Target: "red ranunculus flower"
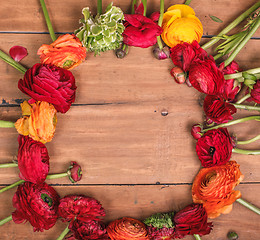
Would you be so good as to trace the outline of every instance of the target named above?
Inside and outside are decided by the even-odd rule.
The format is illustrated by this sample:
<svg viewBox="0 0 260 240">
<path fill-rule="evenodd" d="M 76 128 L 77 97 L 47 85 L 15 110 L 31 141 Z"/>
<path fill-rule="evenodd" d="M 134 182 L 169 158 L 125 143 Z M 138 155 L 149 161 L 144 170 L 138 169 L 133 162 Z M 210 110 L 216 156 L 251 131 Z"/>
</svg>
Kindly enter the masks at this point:
<svg viewBox="0 0 260 240">
<path fill-rule="evenodd" d="M 182 238 L 186 236 L 187 235 L 199 234 L 200 236 L 204 235 L 209 234 L 212 229 L 212 223 L 207 223 L 208 216 L 206 211 L 202 204 L 191 204 L 186 207 L 174 215 L 173 220 L 175 224 L 175 237 L 178 238 Z"/>
<path fill-rule="evenodd" d="M 215 129 L 207 131 L 202 137 L 198 139 L 196 146 L 196 151 L 200 161 L 203 167 L 210 167 L 222 165 L 229 161 L 229 160 L 231 156 L 233 147 L 232 140 L 226 128 L 217 128 L 219 129 Z"/>
<path fill-rule="evenodd" d="M 69 178 L 72 183 L 74 183 L 80 181 L 82 177 L 82 171 L 81 167 L 77 162 L 73 161 L 72 160 L 70 167 L 68 169 L 69 173 L 70 171 Z"/>
<path fill-rule="evenodd" d="M 36 141 L 31 138 L 27 136 L 19 135 L 18 140 L 19 144 L 18 155 L 17 157 L 18 161 L 18 165 L 20 172 L 20 178 L 26 181 L 28 181 L 36 184 L 43 183 L 45 180 L 48 174 L 49 170 L 49 157 L 47 149 L 43 143 Z"/>
<path fill-rule="evenodd" d="M 181 44 L 178 44 L 169 50 L 172 52 L 170 56 L 174 64 L 182 69 L 186 72 L 189 71 L 190 66 L 193 60 L 197 58 L 201 59 L 205 59 L 207 56 L 207 52 L 203 49 L 200 46 L 197 41 L 193 41 L 193 43 L 191 44 L 185 42 Z"/>
<path fill-rule="evenodd" d="M 232 115 L 237 111 L 235 106 L 231 104 L 226 102 L 225 101 L 223 98 L 216 96 L 211 95 L 207 95 L 205 98 L 203 106 L 206 116 L 211 120 L 216 123 L 225 123 L 233 119 Z"/>
<path fill-rule="evenodd" d="M 149 226 L 148 228 L 148 232 L 149 238 L 151 240 L 170 240 L 174 239 L 174 228 L 169 228 L 165 227 L 158 229 L 160 228 L 157 228 Z"/>
<path fill-rule="evenodd" d="M 140 5 L 136 10 L 136 14 L 125 14 L 125 29 L 122 35 L 123 35 L 123 41 L 126 45 L 139 47 L 144 48 L 146 48 L 154 45 L 157 41 L 157 36 L 160 36 L 162 32 L 162 28 L 156 23 L 152 20 L 142 15 L 141 12 L 143 11 L 142 4 L 140 4 Z"/>
<path fill-rule="evenodd" d="M 128 217 L 124 217 L 122 218 L 109 223 L 107 230 L 109 237 L 113 240 L 131 240 L 129 239 L 135 240 L 133 239 L 140 240 L 148 240 L 149 238 L 147 230 L 145 224 L 136 219 Z"/>
<path fill-rule="evenodd" d="M 233 79 L 229 79 L 224 81 L 223 98 L 228 101 L 233 101 L 235 98 L 236 94 L 240 91 L 241 85 L 237 80 Z M 219 67 L 219 68 L 225 76 L 226 73 L 227 74 L 232 74 L 243 70 L 239 68 L 238 64 L 234 61 L 232 61 L 228 66 L 224 67 L 224 61 Z"/>
<path fill-rule="evenodd" d="M 56 192 L 52 187 L 45 183 L 39 184 L 35 184 L 28 182 L 26 182 L 21 185 L 19 185 L 17 190 L 13 198 L 13 207 L 17 209 L 12 213 L 12 220 L 18 224 L 28 220 L 33 227 L 35 231 L 40 231 L 47 230 L 54 226 L 58 217 L 58 213 L 57 213 L 59 201 L 59 196 Z"/>
<path fill-rule="evenodd" d="M 43 64 L 38 63 L 31 68 L 27 70 L 23 78 L 19 80 L 18 84 L 18 88 L 24 93 L 28 95 L 35 100 L 40 101 L 44 101 L 53 104 L 57 111 L 62 113 L 66 113 L 69 109 L 71 105 L 75 100 L 75 92 L 76 90 L 75 79 L 71 72 L 67 70 L 57 67 L 53 65 Z"/>
<path fill-rule="evenodd" d="M 102 223 L 95 221 L 84 222 L 76 220 L 75 220 L 71 226 L 70 229 L 73 233 L 73 237 L 72 237 L 68 239 L 87 240 L 109 240 L 110 238 L 108 236 L 106 229 Z"/>
<path fill-rule="evenodd" d="M 64 221 L 67 221 L 72 223 L 76 219 L 80 221 L 84 221 L 86 222 L 96 220 L 96 221 L 100 221 L 99 217 L 104 216 L 105 216 L 105 212 L 102 206 L 96 199 L 82 195 L 70 195 L 63 197 L 60 201 L 60 203 L 58 209 L 59 216 L 63 218 Z"/>
<path fill-rule="evenodd" d="M 260 80 L 257 80 L 253 87 L 253 89 L 251 89 L 251 97 L 246 100 L 248 101 L 253 101 L 259 104 L 260 104 Z M 248 94 L 248 89 L 247 92 Z"/>
<path fill-rule="evenodd" d="M 225 80 L 222 72 L 218 69 L 212 56 L 209 56 L 209 57 L 203 60 L 204 59 L 197 59 L 193 60 L 190 66 L 189 71 L 189 80 L 192 86 L 200 92 L 212 95 L 220 95 L 223 93 L 224 83 Z"/>
</svg>

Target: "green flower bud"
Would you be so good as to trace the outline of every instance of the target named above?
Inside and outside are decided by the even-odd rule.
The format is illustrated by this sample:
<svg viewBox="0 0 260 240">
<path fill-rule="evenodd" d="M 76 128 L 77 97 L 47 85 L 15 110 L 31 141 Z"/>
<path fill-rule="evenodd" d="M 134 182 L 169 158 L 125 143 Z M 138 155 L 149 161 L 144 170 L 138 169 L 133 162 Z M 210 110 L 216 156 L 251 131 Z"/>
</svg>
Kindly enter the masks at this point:
<svg viewBox="0 0 260 240">
<path fill-rule="evenodd" d="M 170 213 L 157 213 L 148 218 L 146 218 L 143 222 L 148 226 L 150 226 L 161 229 L 161 228 L 165 227 L 166 228 L 173 228 L 174 226 L 174 224 L 172 220 L 174 213 L 172 212 Z"/>
<path fill-rule="evenodd" d="M 108 50 L 114 50 L 118 48 L 120 44 L 123 40 L 122 34 L 125 28 L 123 24 L 124 15 L 121 9 L 112 5 L 112 2 L 107 8 L 105 13 L 100 15 L 99 14 L 94 18 L 91 13 L 88 7 L 83 9 L 82 13 L 85 17 L 79 21 L 84 25 L 76 30 L 75 33 L 82 43 L 87 49 L 89 51 L 95 52 L 95 55 Z"/>
<path fill-rule="evenodd" d="M 238 238 L 238 234 L 236 232 L 232 232 L 232 231 L 228 233 L 227 236 L 229 240 L 237 240 Z"/>
</svg>

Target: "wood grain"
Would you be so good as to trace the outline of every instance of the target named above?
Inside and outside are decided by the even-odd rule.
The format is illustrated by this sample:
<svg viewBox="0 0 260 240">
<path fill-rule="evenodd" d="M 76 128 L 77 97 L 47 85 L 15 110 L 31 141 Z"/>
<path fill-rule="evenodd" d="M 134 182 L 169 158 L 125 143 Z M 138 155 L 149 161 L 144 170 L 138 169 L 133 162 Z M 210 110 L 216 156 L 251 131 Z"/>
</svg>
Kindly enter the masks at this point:
<svg viewBox="0 0 260 240">
<path fill-rule="evenodd" d="M 186 85 L 180 85 L 176 84 L 170 74 L 170 69 L 174 66 L 170 59 L 159 61 L 152 56 L 152 48 L 144 49 L 131 47 L 128 56 L 124 59 L 117 59 L 112 51 L 107 52 L 95 57 L 89 52 L 86 61 L 81 65 L 72 71 L 75 77 L 78 88 L 77 91 L 76 104 L 90 104 L 113 103 L 132 103 L 152 101 L 161 101 L 166 99 L 173 100 L 181 99 L 188 104 L 195 98 L 198 93 L 193 89 L 188 89 Z M 28 68 L 40 61 L 36 53 L 39 47 L 44 43 L 50 43 L 50 39 L 49 35 L 30 35 L 24 34 L 20 35 L 8 34 L 0 34 L 0 49 L 7 53 L 12 46 L 17 45 L 22 45 L 28 49 L 29 55 L 21 63 Z M 17 103 L 17 99 L 29 98 L 17 88 L 17 82 L 23 75 L 18 71 L 4 62 L 0 60 L 0 75 L 1 79 L 0 94 L 0 99 L 10 103 Z M 259 67 L 260 55 L 257 54 L 259 46 L 259 40 L 251 40 L 235 59 L 243 70 Z"/>
<path fill-rule="evenodd" d="M 159 61 L 153 58 L 152 48 L 144 49 L 131 47 L 128 55 L 124 60 L 117 59 L 112 51 L 104 53 L 96 57 L 88 53 L 87 60 L 73 71 L 78 86 L 76 100 L 68 113 L 58 115 L 58 124 L 53 141 L 46 144 L 50 157 L 50 173 L 65 172 L 71 160 L 76 161 L 83 167 L 83 179 L 77 184 L 71 184 L 67 178 L 46 181 L 55 188 L 62 197 L 68 194 L 83 194 L 97 198 L 107 211 L 106 222 L 125 216 L 143 219 L 156 212 L 178 211 L 191 202 L 191 183 L 201 166 L 195 151 L 195 143 L 190 134 L 191 125 L 204 120 L 201 104 L 203 96 L 194 89 L 186 86 L 176 84 L 169 73 L 173 65 L 171 60 Z M 21 63 L 28 68 L 39 61 L 36 51 L 44 43 L 49 44 L 51 41 L 38 0 L 29 0 L 25 1 L 10 0 L 1 3 L 0 14 L 0 49 L 7 53 L 13 45 L 22 45 L 28 49 L 29 54 Z M 256 2 L 255 0 L 244 1 L 240 0 L 197 0 L 190 3 L 204 26 L 204 35 L 216 34 L 231 21 Z M 227 240 L 226 234 L 231 230 L 236 231 L 243 240 L 259 239 L 260 230 L 259 216 L 235 202 L 233 211 L 228 215 L 223 215 L 213 221 L 214 229 L 210 235 L 203 237 L 203 240 Z M 17 82 L 23 75 L 0 60 L 0 120 L 16 121 L 21 115 L 19 104 L 23 99 L 29 98 L 17 89 Z M 78 20 L 82 17 L 81 9 L 87 5 L 95 14 L 97 1 L 85 0 L 70 1 L 46 0 L 52 22 L 56 32 L 70 32 L 79 27 Z M 238 162 L 245 177 L 243 183 L 236 188 L 241 189 L 242 197 L 260 207 L 259 185 L 260 181 L 260 164 L 259 157 L 233 154 L 231 159 Z M 0 239 L 17 240 L 40 239 L 55 240 L 67 225 L 60 221 L 51 230 L 35 234 L 29 224 L 15 224 L 11 222 L 1 227 Z M 259 67 L 260 60 L 259 49 L 260 29 L 235 59 L 244 70 Z M 17 154 L 18 145 L 17 140 L 18 135 L 15 129 L 1 129 L 0 146 L 0 163 L 11 162 Z M 231 133 L 235 133 L 239 140 L 245 140 L 259 134 L 259 122 L 251 121 L 228 128 Z M 13 210 L 11 199 L 16 189 L 0 194 L 0 219 L 10 215 Z M 0 188 L 17 181 L 19 172 L 17 168 L 0 169 Z M 130 11 L 130 1 L 114 0 L 114 5 L 120 6 L 126 13 Z M 158 9 L 159 0 L 149 0 L 148 14 Z M 240 110 L 234 115 L 234 119 L 259 113 Z M 173 4 L 185 2 L 165 0 L 165 9 Z M 260 149 L 259 141 L 243 148 Z M 217 23 L 211 20 L 209 15 L 213 15 L 221 19 L 224 23 Z M 103 0 L 103 9 L 111 1 Z M 195 239 L 186 236 L 185 240 Z M 213 47 L 208 53 L 213 53 Z M 202 44 L 208 39 L 204 38 Z"/>
<path fill-rule="evenodd" d="M 154 213 L 158 212 L 179 211 L 187 205 L 191 203 L 190 191 L 192 186 L 165 186 L 102 186 L 74 187 L 68 189 L 67 187 L 54 187 L 62 197 L 68 194 L 84 194 L 98 199 L 106 210 L 106 221 L 110 221 L 124 216 L 128 216 L 140 219 L 144 219 Z M 226 234 L 231 230 L 235 231 L 239 234 L 239 239 L 258 239 L 259 229 L 259 216 L 237 203 L 234 203 L 233 209 L 231 213 L 227 215 L 223 215 L 215 219 L 211 220 L 214 225 L 212 233 L 207 236 L 203 236 L 202 240 L 226 240 Z M 0 239 L 5 239 L 16 240 L 18 235 L 21 240 L 27 240 L 29 235 L 31 239 L 40 239 L 51 240 L 56 239 L 66 226 L 66 223 L 63 223 L 59 220 L 53 229 L 39 233 L 33 233 L 33 230 L 29 223 L 23 224 L 15 224 L 12 222 L 5 224 L 5 227 L 1 227 L 1 235 Z M 259 206 L 260 204 L 259 198 L 255 194 L 258 190 L 260 186 L 258 185 L 241 185 L 237 188 L 242 191 L 242 196 L 249 201 Z M 10 215 L 13 210 L 11 200 L 14 190 L 10 190 L 8 194 L 7 193 L 1 194 L 0 210 L 1 208 L 0 219 Z M 189 240 L 194 239 L 191 237 L 185 237 L 184 240 Z"/>
<path fill-rule="evenodd" d="M 204 35 L 211 35 L 216 34 L 242 13 L 256 2 L 256 0 L 246 0 L 248 1 L 238 0 L 229 1 L 223 0 L 197 0 L 191 2 L 190 6 L 195 10 L 197 16 L 202 22 L 204 30 Z M 0 10 L 1 19 L 0 20 L 0 31 L 19 31 L 48 32 L 42 12 L 39 1 L 35 0 L 27 0 L 25 5 L 21 1 L 13 0 L 2 2 Z M 45 0 L 55 32 L 72 32 L 80 26 L 78 20 L 82 18 L 81 9 L 88 6 L 93 13 L 96 14 L 96 1 L 90 0 L 76 0 L 78 1 L 67 0 L 61 4 L 59 0 Z M 115 0 L 113 2 L 115 6 L 121 7 L 124 12 L 130 13 L 131 1 Z M 159 0 L 150 0 L 148 3 L 148 15 L 155 11 L 159 11 Z M 179 0 L 173 1 L 169 0 L 165 0 L 165 9 L 174 4 L 184 3 L 184 0 Z M 223 23 L 214 22 L 210 17 L 210 14 L 221 19 Z M 103 10 L 112 1 L 108 0 L 103 0 Z M 260 37 L 260 32 L 258 29 L 256 36 Z"/>
<path fill-rule="evenodd" d="M 56 133 L 52 141 L 46 144 L 50 154 L 51 162 L 51 172 L 65 172 L 70 161 L 78 161 L 84 169 L 84 177 L 81 182 L 86 183 L 119 184 L 131 184 L 142 183 L 153 184 L 157 182 L 166 183 L 191 183 L 200 167 L 200 163 L 196 155 L 195 148 L 196 141 L 190 136 L 190 128 L 194 124 L 202 121 L 202 110 L 198 103 L 195 95 L 189 99 L 185 98 L 185 91 L 175 90 L 173 98 L 160 101 L 143 103 L 75 106 L 71 108 L 69 112 L 63 115 L 59 113 Z M 256 161 L 257 156 L 246 156 L 239 154 L 233 154 L 231 159 L 236 160 L 240 165 L 246 182 L 259 182 L 260 161 Z M 0 162 L 10 161 L 17 152 L 17 133 L 15 129 L 1 129 L 3 142 L 0 147 Z M 250 139 L 255 136 L 260 123 L 256 121 L 250 121 L 229 128 L 230 133 L 235 133 L 240 140 Z M 1 119 L 14 121 L 20 116 L 20 109 L 16 107 L 1 107 Z M 0 172 L 4 177 L 0 178 L 0 183 L 11 183 L 17 180 L 17 169 L 0 170 Z M 246 111 L 240 111 L 234 116 L 237 118 L 251 115 Z M 259 149 L 259 141 L 248 147 Z M 68 183 L 67 179 L 52 180 L 58 183 L 63 182 Z M 169 112 L 164 117 L 161 112 Z M 182 99 L 181 103 L 178 99 Z"/>
</svg>

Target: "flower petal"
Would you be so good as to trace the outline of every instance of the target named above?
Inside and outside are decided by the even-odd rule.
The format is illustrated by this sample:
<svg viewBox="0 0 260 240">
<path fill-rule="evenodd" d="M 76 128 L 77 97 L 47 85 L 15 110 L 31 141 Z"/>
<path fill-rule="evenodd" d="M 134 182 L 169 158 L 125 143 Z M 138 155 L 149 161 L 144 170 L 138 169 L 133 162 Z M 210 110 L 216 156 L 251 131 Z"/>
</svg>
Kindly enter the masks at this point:
<svg viewBox="0 0 260 240">
<path fill-rule="evenodd" d="M 24 57 L 28 55 L 27 49 L 21 46 L 12 46 L 14 47 L 10 48 L 9 53 L 12 58 L 17 62 L 21 61 Z"/>
</svg>

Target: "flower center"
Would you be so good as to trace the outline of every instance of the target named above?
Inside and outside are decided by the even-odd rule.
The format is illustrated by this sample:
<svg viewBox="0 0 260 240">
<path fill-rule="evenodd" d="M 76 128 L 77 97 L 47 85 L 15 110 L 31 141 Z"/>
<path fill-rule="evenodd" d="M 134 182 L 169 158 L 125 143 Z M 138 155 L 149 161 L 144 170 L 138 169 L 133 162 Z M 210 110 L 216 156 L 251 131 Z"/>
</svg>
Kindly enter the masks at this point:
<svg viewBox="0 0 260 240">
<path fill-rule="evenodd" d="M 213 156 L 216 149 L 214 149 L 216 148 L 211 146 L 209 149 L 209 153 L 212 157 Z"/>
</svg>

